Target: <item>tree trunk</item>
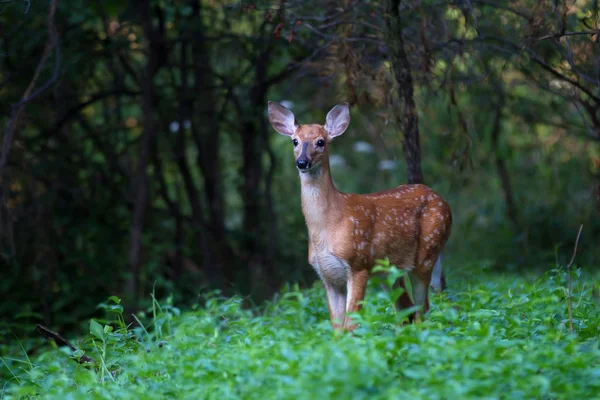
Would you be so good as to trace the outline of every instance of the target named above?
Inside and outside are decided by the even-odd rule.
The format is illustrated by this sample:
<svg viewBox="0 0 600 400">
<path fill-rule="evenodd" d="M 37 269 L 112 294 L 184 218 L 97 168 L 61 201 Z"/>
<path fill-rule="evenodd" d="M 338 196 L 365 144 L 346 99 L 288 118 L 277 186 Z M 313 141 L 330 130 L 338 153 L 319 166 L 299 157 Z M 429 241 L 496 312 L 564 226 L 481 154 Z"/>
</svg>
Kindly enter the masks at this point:
<svg viewBox="0 0 600 400">
<path fill-rule="evenodd" d="M 493 124 L 491 134 L 491 144 L 497 170 L 501 183 L 503 191 L 506 207 L 507 216 L 518 229 L 517 207 L 514 198 L 510 177 L 503 158 L 499 151 L 498 147 L 499 137 L 502 129 L 501 126 L 502 114 L 505 102 L 504 95 L 502 88 L 498 86 L 497 90 L 500 97 L 499 103 L 496 107 L 496 113 Z"/>
<path fill-rule="evenodd" d="M 399 9 L 401 0 L 388 0 L 387 37 L 390 58 L 398 90 L 398 103 L 394 108 L 397 123 L 403 131 L 404 135 L 403 149 L 407 168 L 407 178 L 409 184 L 423 183 L 421 163 L 418 116 L 414 98 L 414 90 L 410 64 L 405 50 Z"/>
<path fill-rule="evenodd" d="M 232 264 L 233 252 L 229 245 L 225 227 L 224 193 L 222 185 L 223 180 L 219 154 L 220 148 L 220 135 L 216 95 L 214 91 L 215 81 L 211 65 L 209 50 L 201 21 L 202 13 L 201 2 L 194 2 L 194 14 L 198 23 L 194 32 L 192 48 L 195 71 L 195 94 L 201 93 L 194 115 L 199 119 L 192 120 L 193 130 L 197 133 L 195 137 L 198 148 L 198 162 L 204 178 L 204 186 L 209 214 L 208 227 L 211 235 L 210 246 L 212 250 L 212 263 L 204 266 L 213 284 L 222 289 L 227 289 L 234 279 Z"/>
<path fill-rule="evenodd" d="M 244 253 L 244 260 L 247 265 L 250 279 L 250 288 L 254 297 L 259 298 L 263 297 L 268 286 L 269 272 L 265 261 L 265 226 L 267 222 L 263 210 L 263 194 L 261 190 L 261 181 L 263 176 L 262 159 L 261 137 L 257 121 L 249 120 L 244 124 L 241 137 L 242 143 L 242 155 L 243 163 L 241 172 L 244 178 L 242 187 L 243 211 Z"/>
<path fill-rule="evenodd" d="M 268 70 L 270 59 L 274 45 L 273 36 L 268 33 L 267 24 L 264 24 L 261 30 L 261 36 L 266 38 L 266 43 L 254 62 L 255 68 L 254 84 L 250 93 L 250 104 L 246 108 L 238 105 L 238 111 L 244 123 L 241 132 L 243 165 L 242 172 L 244 179 L 242 187 L 242 197 L 244 202 L 243 215 L 243 229 L 245 234 L 244 247 L 244 260 L 247 264 L 250 280 L 250 288 L 254 298 L 260 300 L 270 296 L 275 286 L 275 273 L 274 268 L 275 256 L 276 224 L 271 189 L 271 180 L 273 176 L 274 155 L 268 144 L 268 125 L 264 116 L 264 109 L 267 103 L 266 97 L 269 86 L 268 79 Z M 269 170 L 265 171 L 263 160 L 266 151 L 271 162 Z"/>
<path fill-rule="evenodd" d="M 142 259 L 141 255 L 143 230 L 150 198 L 150 184 L 147 171 L 152 145 L 157 133 L 155 117 L 156 113 L 155 107 L 156 95 L 153 80 L 161 65 L 166 60 L 166 53 L 163 40 L 164 24 L 164 18 L 159 10 L 159 28 L 155 29 L 152 22 L 152 14 L 150 0 L 140 1 L 138 10 L 145 35 L 149 45 L 148 58 L 142 82 L 142 110 L 144 122 L 139 156 L 134 176 L 134 203 L 132 224 L 130 232 L 129 257 L 129 271 L 130 275 L 127 286 L 128 293 L 131 297 L 134 305 L 138 297 L 138 286 L 141 269 Z"/>
</svg>

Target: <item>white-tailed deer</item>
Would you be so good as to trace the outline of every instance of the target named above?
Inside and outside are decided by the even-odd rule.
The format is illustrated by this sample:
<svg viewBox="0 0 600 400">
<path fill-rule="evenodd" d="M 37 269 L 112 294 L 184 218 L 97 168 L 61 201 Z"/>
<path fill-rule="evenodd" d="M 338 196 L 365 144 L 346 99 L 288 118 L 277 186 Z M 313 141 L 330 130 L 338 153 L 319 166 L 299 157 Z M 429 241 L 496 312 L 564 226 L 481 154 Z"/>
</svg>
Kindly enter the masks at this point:
<svg viewBox="0 0 600 400">
<path fill-rule="evenodd" d="M 350 122 L 349 108 L 345 102 L 336 106 L 327 114 L 325 125 L 311 124 L 299 125 L 291 111 L 276 102 L 268 102 L 269 121 L 276 131 L 291 138 L 293 144 L 296 164 L 301 180 L 302 208 L 309 234 L 308 260 L 323 282 L 326 289 L 331 322 L 334 328 L 355 329 L 346 314 L 360 310 L 360 303 L 364 298 L 370 272 L 377 259 L 389 258 L 391 264 L 408 272 L 412 286 L 414 303 L 423 307 L 410 319 L 419 318 L 429 310 L 428 291 L 434 268 L 439 279 L 441 273 L 441 262 L 439 258 L 450 234 L 452 217 L 449 205 L 433 190 L 422 184 L 404 185 L 385 191 L 368 194 L 352 194 L 339 192 L 333 184 L 330 171 L 328 147 L 332 140 L 344 133 Z M 395 303 L 397 309 L 409 307 L 414 304 L 406 291 Z M 404 286 L 404 281 L 395 283 Z"/>
</svg>

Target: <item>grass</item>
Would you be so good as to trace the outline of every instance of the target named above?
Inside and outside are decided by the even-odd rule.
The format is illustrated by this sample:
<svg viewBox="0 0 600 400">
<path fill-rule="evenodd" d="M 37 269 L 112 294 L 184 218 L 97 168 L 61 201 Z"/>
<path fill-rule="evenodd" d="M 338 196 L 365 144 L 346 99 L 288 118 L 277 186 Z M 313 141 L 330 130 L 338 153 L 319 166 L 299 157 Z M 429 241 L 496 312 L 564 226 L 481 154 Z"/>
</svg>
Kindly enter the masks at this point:
<svg viewBox="0 0 600 400">
<path fill-rule="evenodd" d="M 76 344 L 97 362 L 82 365 L 74 361 L 82 354 L 44 344 L 46 350 L 28 359 L 24 349 L 14 339 L 2 348 L 3 356 L 0 362 L 0 398 L 113 399 L 337 399 L 501 399 L 547 399 L 600 398 L 600 349 L 598 343 L 600 316 L 595 295 L 598 282 L 577 270 L 573 272 L 573 333 L 569 331 L 564 270 L 554 270 L 540 277 L 529 277 L 480 273 L 450 274 L 448 292 L 432 296 L 432 309 L 424 323 L 399 326 L 400 315 L 394 313 L 390 297 L 398 294 L 380 290 L 375 281 L 371 284 L 364 309 L 355 317 L 361 325 L 354 335 L 333 333 L 329 324 L 324 291 L 320 282 L 307 291 L 288 286 L 276 299 L 259 310 L 242 309 L 240 298 L 221 299 L 209 295 L 202 307 L 183 313 L 167 301 L 160 303 L 155 300 L 146 314 L 137 315 L 144 326 L 128 330 L 122 321 L 120 300 L 113 297 L 100 306 L 107 311 L 107 321 L 90 321 L 90 332 Z M 475 266 L 463 270 L 476 271 Z"/>
</svg>

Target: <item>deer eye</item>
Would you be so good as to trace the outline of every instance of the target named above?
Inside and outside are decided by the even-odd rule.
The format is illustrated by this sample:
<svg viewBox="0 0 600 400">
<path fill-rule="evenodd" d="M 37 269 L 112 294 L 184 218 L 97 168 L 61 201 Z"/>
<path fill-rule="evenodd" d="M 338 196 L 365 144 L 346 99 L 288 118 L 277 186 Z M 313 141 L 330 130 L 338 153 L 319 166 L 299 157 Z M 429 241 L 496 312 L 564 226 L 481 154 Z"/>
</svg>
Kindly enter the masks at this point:
<svg viewBox="0 0 600 400">
<path fill-rule="evenodd" d="M 293 139 L 292 143 L 293 141 L 293 145 L 295 148 L 298 144 L 298 140 L 297 139 Z"/>
<path fill-rule="evenodd" d="M 325 146 L 325 141 L 323 139 L 319 139 L 316 144 L 318 147 L 322 147 Z"/>
</svg>

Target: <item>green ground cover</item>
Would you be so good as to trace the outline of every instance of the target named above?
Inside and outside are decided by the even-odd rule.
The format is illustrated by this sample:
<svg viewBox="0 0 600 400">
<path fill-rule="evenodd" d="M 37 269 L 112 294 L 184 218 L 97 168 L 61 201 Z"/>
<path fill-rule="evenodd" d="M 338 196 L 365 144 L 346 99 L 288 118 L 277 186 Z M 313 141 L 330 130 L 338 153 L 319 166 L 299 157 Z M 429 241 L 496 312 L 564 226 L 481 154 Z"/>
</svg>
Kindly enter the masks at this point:
<svg viewBox="0 0 600 400">
<path fill-rule="evenodd" d="M 383 291 L 375 281 L 371 283 L 363 311 L 357 317 L 361 325 L 354 335 L 333 333 L 329 324 L 324 291 L 320 283 L 307 290 L 289 287 L 261 309 L 244 309 L 240 298 L 220 299 L 215 296 L 205 296 L 203 305 L 183 314 L 167 300 L 154 302 L 153 308 L 139 317 L 145 328 L 126 329 L 121 323 L 121 306 L 115 297 L 100 306 L 107 310 L 107 321 L 90 321 L 89 332 L 73 342 L 95 360 L 95 364 L 78 364 L 74 359 L 82 353 L 54 347 L 45 342 L 26 341 L 20 345 L 14 338 L 2 349 L 0 398 L 113 399 L 318 399 L 325 398 L 348 399 L 461 399 L 470 398 L 583 399 L 600 398 L 600 351 L 598 340 L 600 318 L 597 299 L 598 279 L 578 270 L 573 271 L 573 317 L 574 333 L 570 333 L 567 306 L 566 273 L 562 270 L 549 271 L 541 276 L 481 273 L 475 264 L 449 274 L 449 291 L 432 296 L 432 309 L 425 322 L 414 325 L 398 325 L 401 315 L 394 313 L 389 298 L 398 294 Z M 23 351 L 35 345 L 43 348 L 28 358 Z"/>
</svg>

